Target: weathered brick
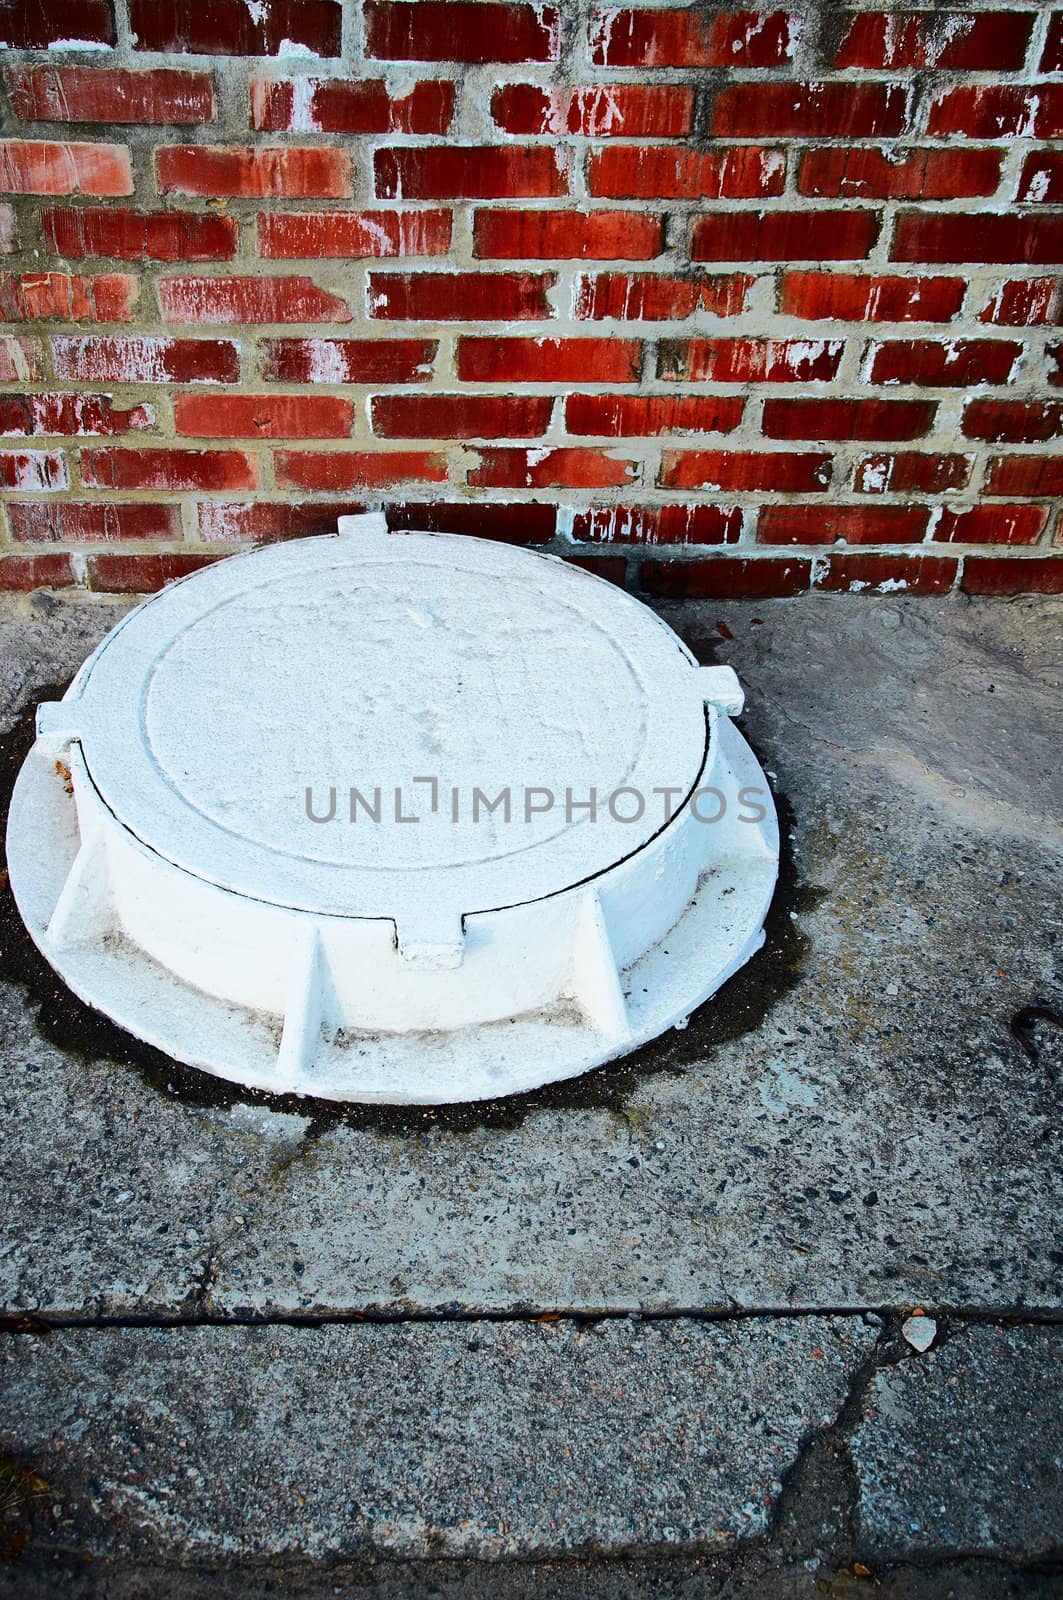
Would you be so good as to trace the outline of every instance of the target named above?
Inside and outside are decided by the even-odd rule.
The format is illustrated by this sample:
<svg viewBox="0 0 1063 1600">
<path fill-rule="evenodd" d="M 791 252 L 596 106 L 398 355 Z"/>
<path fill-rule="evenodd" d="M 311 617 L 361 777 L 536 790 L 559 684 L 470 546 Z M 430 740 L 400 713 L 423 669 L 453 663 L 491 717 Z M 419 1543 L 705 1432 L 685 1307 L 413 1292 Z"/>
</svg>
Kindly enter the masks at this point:
<svg viewBox="0 0 1063 1600">
<path fill-rule="evenodd" d="M 475 254 L 479 258 L 540 259 L 595 259 L 640 260 L 656 256 L 664 245 L 661 219 L 636 210 L 580 212 L 537 210 L 476 210 L 474 222 Z"/>
<path fill-rule="evenodd" d="M 738 146 L 723 150 L 698 150 L 676 146 L 611 146 L 591 153 L 586 173 L 590 195 L 605 198 L 760 198 L 781 194 L 785 175 L 785 157 L 782 151 L 751 146 Z"/>
<path fill-rule="evenodd" d="M 7 513 L 12 539 L 29 543 L 104 543 L 125 540 L 179 539 L 181 535 L 181 509 L 178 504 L 126 503 L 53 501 L 40 503 L 9 503 Z"/>
<path fill-rule="evenodd" d="M 313 212 L 301 214 L 262 214 L 258 221 L 259 254 L 268 259 L 361 258 L 402 257 L 444 254 L 451 245 L 451 215 L 443 210 L 406 211 Z"/>
<path fill-rule="evenodd" d="M 807 557 L 774 558 L 764 557 L 715 556 L 682 561 L 651 558 L 642 562 L 639 572 L 641 586 L 646 593 L 664 598 L 768 598 L 792 596 L 809 589 L 812 565 Z"/>
<path fill-rule="evenodd" d="M 576 134 L 594 138 L 613 137 L 678 137 L 691 132 L 694 108 L 694 90 L 684 86 L 611 84 L 576 88 L 550 88 L 529 84 L 505 84 L 495 89 L 491 103 L 492 120 L 508 133 L 534 136 Z"/>
<path fill-rule="evenodd" d="M 469 485 L 508 488 L 601 488 L 623 486 L 632 482 L 638 475 L 637 463 L 631 460 L 613 458 L 593 448 L 568 447 L 533 451 L 507 448 L 480 451 L 480 465 L 468 472 Z"/>
<path fill-rule="evenodd" d="M 275 454 L 275 468 L 278 485 L 283 488 L 340 491 L 367 488 L 385 488 L 398 483 L 417 481 L 437 483 L 447 481 L 446 457 L 439 453 L 388 451 L 377 452 L 355 451 L 335 451 L 325 452 L 280 450 Z"/>
<path fill-rule="evenodd" d="M 45 49 L 61 39 L 87 46 L 112 46 L 116 40 L 113 0 L 46 0 L 42 3 L 29 4 L 22 0 L 8 0 L 0 9 L 0 45 L 13 49 Z"/>
<path fill-rule="evenodd" d="M 694 223 L 690 251 L 692 260 L 732 261 L 847 260 L 867 257 L 881 229 L 879 214 L 870 210 L 804 211 L 732 211 L 704 215 Z"/>
<path fill-rule="evenodd" d="M 568 193 L 567 162 L 561 150 L 544 145 L 518 147 L 452 145 L 436 147 L 410 147 L 379 150 L 374 155 L 376 195 L 389 199 L 504 198 L 556 197 Z"/>
<path fill-rule="evenodd" d="M 337 397 L 270 395 L 265 396 L 188 394 L 177 396 L 174 402 L 174 421 L 176 434 L 190 437 L 287 439 L 306 438 L 344 438 L 350 436 L 354 418 L 351 401 Z"/>
<path fill-rule="evenodd" d="M 351 320 L 350 308 L 339 297 L 321 289 L 308 277 L 274 276 L 259 278 L 203 276 L 162 279 L 156 284 L 163 320 L 174 323 L 304 323 L 326 321 L 345 323 Z"/>
<path fill-rule="evenodd" d="M 830 198 L 853 197 L 859 198 L 948 199 L 994 194 L 1000 182 L 1004 153 L 996 149 L 923 149 L 900 151 L 891 146 L 885 149 L 830 147 L 805 150 L 798 171 L 798 189 L 805 195 Z"/>
<path fill-rule="evenodd" d="M 1053 277 L 1013 279 L 1004 283 L 979 313 L 979 321 L 1009 326 L 1031 326 L 1048 324 L 1058 320 L 1062 298 L 1058 291 L 1059 286 Z"/>
<path fill-rule="evenodd" d="M 542 503 L 528 503 L 497 505 L 463 501 L 456 504 L 439 503 L 423 504 L 392 504 L 387 508 L 388 528 L 466 534 L 487 539 L 520 544 L 541 544 L 549 542 L 555 532 L 556 508 Z"/>
<path fill-rule="evenodd" d="M 133 193 L 133 182 L 129 151 L 126 147 L 104 143 L 52 143 L 36 140 L 0 139 L 0 191 L 19 194 L 120 196 Z"/>
<path fill-rule="evenodd" d="M 621 588 L 626 588 L 628 562 L 626 556 L 618 555 L 578 556 L 566 554 L 562 557 L 568 564 L 606 580 Z"/>
<path fill-rule="evenodd" d="M 856 400 L 832 399 L 770 399 L 765 401 L 762 430 L 767 437 L 785 439 L 882 441 L 915 439 L 927 433 L 932 425 L 936 410 L 936 402 L 922 401 L 865 399 Z"/>
<path fill-rule="evenodd" d="M 255 77 L 250 86 L 251 126 L 258 131 L 272 132 L 369 134 L 396 131 L 420 134 L 444 134 L 450 126 L 456 86 L 448 80 L 417 81 L 405 94 L 391 95 L 385 81 L 320 78 L 286 79 Z"/>
<path fill-rule="evenodd" d="M 970 556 L 965 560 L 961 588 L 968 594 L 1002 596 L 1033 593 L 1057 594 L 1063 592 L 1063 553 L 1044 557 Z"/>
<path fill-rule="evenodd" d="M 257 487 L 257 471 L 254 459 L 241 451 L 201 451 L 181 449 L 105 447 L 81 451 L 82 481 L 89 487 L 109 489 L 201 490 L 205 491 L 249 489 Z"/>
<path fill-rule="evenodd" d="M 782 277 L 780 309 L 784 314 L 809 320 L 938 322 L 950 320 L 960 310 L 966 285 L 962 277 L 918 277 L 788 271 Z"/>
<path fill-rule="evenodd" d="M 404 383 L 423 382 L 430 376 L 437 346 L 435 341 L 419 339 L 377 339 L 282 338 L 265 340 L 263 374 L 268 379 L 289 383 L 339 384 L 358 383 Z"/>
<path fill-rule="evenodd" d="M 336 532 L 338 517 L 359 514 L 365 511 L 364 502 L 308 501 L 300 498 L 299 502 L 269 502 L 258 499 L 252 502 L 231 502 L 203 501 L 198 506 L 199 535 L 203 540 L 213 542 L 270 543 L 294 538 L 332 534 Z"/>
<path fill-rule="evenodd" d="M 188 383 L 235 383 L 239 376 L 239 356 L 235 344 L 228 340 L 177 338 L 155 335 L 130 335 L 126 336 L 58 336 L 52 339 L 53 365 L 57 378 L 93 383 L 106 382 L 151 384 Z"/>
<path fill-rule="evenodd" d="M 1030 154 L 1025 158 L 1019 180 L 1017 198 L 1020 202 L 1042 204 L 1063 204 L 1063 153 L 1043 151 Z"/>
<path fill-rule="evenodd" d="M 214 116 L 213 78 L 210 72 L 173 70 L 165 68 L 138 70 L 88 67 L 16 66 L 7 71 L 12 108 L 21 119 L 71 122 L 191 124 L 209 122 Z"/>
<path fill-rule="evenodd" d="M 857 463 L 854 476 L 854 488 L 858 493 L 875 494 L 890 492 L 917 492 L 937 494 L 967 485 L 971 466 L 970 458 L 960 455 L 923 452 L 893 452 L 866 456 Z"/>
<path fill-rule="evenodd" d="M 676 544 L 707 545 L 736 543 L 741 533 L 742 515 L 738 508 L 701 503 L 696 505 L 678 504 L 655 506 L 610 506 L 577 512 L 572 523 L 573 539 L 601 543 L 664 545 Z"/>
<path fill-rule="evenodd" d="M 927 528 L 930 513 L 925 506 L 884 504 L 841 505 L 834 503 L 817 503 L 816 505 L 790 506 L 781 505 L 762 507 L 758 515 L 757 536 L 758 543 L 771 544 L 819 545 L 840 541 L 850 544 L 909 543 L 921 540 Z"/>
<path fill-rule="evenodd" d="M 546 294 L 555 281 L 554 275 L 513 272 L 452 272 L 370 273 L 368 283 L 368 298 L 371 317 L 392 320 L 489 322 L 494 321 L 542 320 L 553 315 Z"/>
<path fill-rule="evenodd" d="M 934 137 L 955 136 L 982 139 L 1009 137 L 1053 138 L 1059 135 L 1063 118 L 1063 86 L 1048 84 L 1030 86 L 992 84 L 954 88 L 936 99 L 930 107 L 927 130 Z"/>
<path fill-rule="evenodd" d="M 415 3 L 403 3 L 399 0 L 367 0 L 365 8 L 366 53 L 374 59 L 480 62 L 545 62 L 559 59 L 559 19 L 555 6 L 499 2 L 488 7 L 463 0 L 419 0 Z"/>
<path fill-rule="evenodd" d="M 116 406 L 109 396 L 72 393 L 38 393 L 30 394 L 11 394 L 0 396 L 0 434 L 35 436 L 113 435 L 152 427 L 156 419 L 150 406 L 143 405 Z"/>
<path fill-rule="evenodd" d="M 1044 496 L 1063 496 L 1063 454 L 1043 455 L 998 456 L 991 459 L 985 490 L 986 494 Z"/>
<path fill-rule="evenodd" d="M 346 150 L 324 147 L 253 147 L 185 145 L 161 147 L 154 152 L 158 193 L 197 196 L 241 197 L 338 198 L 350 193 L 352 181 L 352 161 Z"/>
<path fill-rule="evenodd" d="M 51 492 L 66 489 L 68 480 L 65 462 L 58 452 L 40 450 L 0 450 L 0 488 L 26 492 Z"/>
<path fill-rule="evenodd" d="M 56 552 L 43 554 L 27 554 L 21 553 L 0 555 L 0 589 L 26 592 L 39 588 L 63 588 L 73 586 L 75 582 L 69 555 Z"/>
<path fill-rule="evenodd" d="M 27 381 L 39 378 L 41 370 L 40 347 L 36 341 L 9 335 L 0 334 L 0 381 Z"/>
<path fill-rule="evenodd" d="M 1063 71 L 1063 11 L 1053 11 L 1050 17 L 1039 68 L 1042 72 L 1056 72 Z"/>
<path fill-rule="evenodd" d="M 639 377 L 642 354 L 641 341 L 612 338 L 592 339 L 462 337 L 458 343 L 457 370 L 461 381 L 497 383 L 567 383 L 633 382 Z"/>
<path fill-rule="evenodd" d="M 870 381 L 887 384 L 908 384 L 933 387 L 1007 383 L 1022 352 L 1022 345 L 1014 341 L 985 339 L 940 341 L 924 339 L 888 341 L 871 347 Z"/>
<path fill-rule="evenodd" d="M 371 408 L 373 429 L 378 436 L 396 438 L 457 439 L 538 437 L 545 433 L 554 401 L 544 397 L 469 395 L 387 395 L 374 397 Z"/>
<path fill-rule="evenodd" d="M 962 420 L 962 430 L 966 437 L 992 442 L 1027 443 L 1044 442 L 1063 434 L 1063 402 L 987 400 L 971 400 L 965 407 Z"/>
<path fill-rule="evenodd" d="M 609 437 L 658 435 L 675 433 L 730 432 L 739 425 L 745 401 L 739 396 L 621 395 L 591 395 L 576 393 L 567 397 L 565 404 L 565 420 L 568 431 L 575 435 L 593 435 Z"/>
<path fill-rule="evenodd" d="M 217 556 L 207 552 L 173 551 L 160 553 L 94 553 L 89 555 L 87 565 L 90 590 L 99 592 L 122 593 L 151 593 L 210 564 Z"/>
<path fill-rule="evenodd" d="M 195 261 L 232 259 L 237 249 L 237 224 L 231 217 L 180 212 L 140 212 L 94 208 L 42 209 L 41 220 L 46 243 L 52 252 L 65 258 L 104 257 L 126 260 Z"/>
<path fill-rule="evenodd" d="M 767 68 L 786 65 L 790 61 L 796 29 L 793 15 L 781 10 L 767 12 L 745 11 L 708 13 L 695 6 L 679 9 L 611 8 L 603 12 L 591 37 L 591 57 L 594 64 L 608 66 Z"/>
<path fill-rule="evenodd" d="M 64 321 L 127 322 L 131 319 L 138 289 L 137 279 L 128 275 L 102 275 L 94 277 L 73 277 L 58 273 L 45 272 L 19 275 L 0 274 L 0 316 L 9 321 L 28 321 L 59 319 Z"/>
<path fill-rule="evenodd" d="M 904 212 L 898 217 L 891 255 L 894 260 L 936 263 L 1009 263 L 1054 264 L 1063 259 L 1063 214 L 1005 214 L 933 212 Z"/>
<path fill-rule="evenodd" d="M 753 84 L 736 84 L 723 88 L 716 97 L 711 116 L 711 132 L 720 137 L 743 137 L 805 136 L 847 138 L 891 137 L 903 133 L 905 126 L 905 91 L 899 86 L 874 84 L 769 82 Z"/>
<path fill-rule="evenodd" d="M 129 17 L 137 49 L 167 53 L 171 52 L 209 55 L 274 56 L 295 52 L 323 57 L 338 57 L 341 50 L 341 8 L 339 0 L 268 0 L 268 4 L 249 6 L 245 0 L 175 0 L 130 0 Z"/>
<path fill-rule="evenodd" d="M 685 319 L 699 309 L 720 317 L 735 316 L 745 310 L 748 294 L 754 280 L 748 273 L 719 274 L 702 277 L 671 278 L 650 274 L 604 273 L 596 276 L 588 275 L 577 278 L 574 313 L 577 318 L 599 320 L 607 319 L 651 321 Z"/>
<path fill-rule="evenodd" d="M 844 340 L 697 339 L 662 340 L 658 348 L 658 374 L 662 379 L 689 382 L 709 381 L 723 383 L 770 382 L 823 382 L 835 378 L 844 350 Z"/>
<path fill-rule="evenodd" d="M 835 54 L 833 64 L 842 69 L 898 70 L 908 68 L 935 68 L 941 70 L 1017 71 L 1023 67 L 1035 17 L 1033 11 L 1004 11 L 984 14 L 956 11 L 925 14 L 891 11 L 850 14 L 849 26 Z"/>
<path fill-rule="evenodd" d="M 934 541 L 957 543 L 987 543 L 1009 545 L 1034 543 L 1043 531 L 1049 514 L 1046 507 L 1031 505 L 987 505 L 943 509 L 933 535 Z"/>
<path fill-rule="evenodd" d="M 954 585 L 959 564 L 955 559 L 929 555 L 894 552 L 884 554 L 832 552 L 817 564 L 814 587 L 826 590 L 860 593 L 905 593 L 915 595 L 936 595 L 947 593 Z"/>
<path fill-rule="evenodd" d="M 687 451 L 665 450 L 662 458 L 661 485 L 668 488 L 685 489 L 703 487 L 724 491 L 755 491 L 776 490 L 794 493 L 820 493 L 830 485 L 832 456 L 812 453 L 729 451 Z"/>
</svg>

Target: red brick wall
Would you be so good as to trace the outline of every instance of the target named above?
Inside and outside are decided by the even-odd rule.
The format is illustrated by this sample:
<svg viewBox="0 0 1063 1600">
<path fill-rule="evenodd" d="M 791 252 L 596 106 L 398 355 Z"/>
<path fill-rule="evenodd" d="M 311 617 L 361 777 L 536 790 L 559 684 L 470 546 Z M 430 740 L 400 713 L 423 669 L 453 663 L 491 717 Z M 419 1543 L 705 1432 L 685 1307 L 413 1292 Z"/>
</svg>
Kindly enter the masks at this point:
<svg viewBox="0 0 1063 1600">
<path fill-rule="evenodd" d="M 1028 5 L 885 11 L 826 3 L 755 12 L 696 6 L 432 0 L 0 0 L 5 120 L 0 151 L 0 301 L 8 328 L 0 343 L 1 586 L 80 583 L 104 591 L 148 588 L 244 543 L 332 530 L 338 510 L 386 504 L 395 524 L 452 528 L 549 547 L 654 595 L 787 595 L 807 588 L 1007 593 L 1060 588 L 1063 560 L 1053 499 L 1063 485 L 1060 296 L 1053 269 L 1063 256 L 1063 157 L 1050 145 L 1063 120 L 1063 13 Z"/>
</svg>

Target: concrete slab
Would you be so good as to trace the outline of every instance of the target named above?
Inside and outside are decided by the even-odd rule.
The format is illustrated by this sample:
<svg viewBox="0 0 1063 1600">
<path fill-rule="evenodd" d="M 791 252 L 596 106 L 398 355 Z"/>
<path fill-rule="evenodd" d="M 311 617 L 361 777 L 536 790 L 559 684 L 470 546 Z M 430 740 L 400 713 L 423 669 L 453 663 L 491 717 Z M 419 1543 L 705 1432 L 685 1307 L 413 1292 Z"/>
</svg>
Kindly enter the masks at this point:
<svg viewBox="0 0 1063 1600">
<path fill-rule="evenodd" d="M 1058 815 L 1062 608 L 1055 602 L 1005 604 L 806 598 L 799 603 L 673 608 L 669 616 L 704 655 L 715 654 L 740 670 L 750 694 L 744 726 L 775 773 L 792 813 L 797 865 L 777 903 L 766 948 L 689 1027 L 570 1087 L 464 1112 L 341 1112 L 309 1101 L 266 1105 L 142 1051 L 69 1000 L 28 951 L 10 914 L 5 923 L 3 1153 L 11 1216 L 0 1259 L 0 1303 L 8 1312 L 90 1322 L 99 1317 L 347 1316 L 369 1312 L 509 1313 L 515 1310 L 857 1308 L 903 1304 L 1052 1307 L 1060 1303 L 1060 1271 L 1051 1247 L 1062 1169 L 1051 1151 L 1052 1066 L 1060 1037 L 1047 1023 L 1035 1024 L 1037 1060 L 1022 1050 L 1008 1026 L 1034 998 L 1056 996 L 1061 833 Z M 4 602 L 0 647 L 7 720 L 35 682 L 56 682 L 120 612 L 113 604 Z"/>
</svg>

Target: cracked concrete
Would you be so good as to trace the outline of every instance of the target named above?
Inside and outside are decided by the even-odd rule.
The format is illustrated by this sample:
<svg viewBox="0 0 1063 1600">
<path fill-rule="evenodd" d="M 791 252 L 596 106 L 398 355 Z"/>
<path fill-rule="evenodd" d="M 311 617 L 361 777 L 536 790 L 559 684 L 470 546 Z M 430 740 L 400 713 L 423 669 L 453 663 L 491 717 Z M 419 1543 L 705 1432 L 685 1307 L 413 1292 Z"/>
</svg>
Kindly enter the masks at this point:
<svg viewBox="0 0 1063 1600">
<path fill-rule="evenodd" d="M 71 1002 L 5 922 L 0 1155 L 8 1220 L 0 1247 L 3 1448 L 52 1484 L 48 1505 L 14 1505 L 20 1563 L 0 1579 L 0 1592 L 21 1596 L 378 1593 L 794 1596 L 894 1594 L 905 1599 L 1058 1594 L 1059 1076 L 1060 748 L 1061 604 L 868 600 L 808 596 L 799 602 L 669 607 L 666 615 L 701 653 L 734 663 L 749 690 L 745 726 L 791 807 L 795 865 L 774 912 L 766 950 L 679 1034 L 570 1088 L 467 1112 L 342 1112 L 310 1102 L 266 1103 L 153 1057 Z M 65 678 L 122 607 L 35 597 L 0 610 L 0 716 L 9 724 L 36 687 Z M 942 1330 L 924 1357 L 899 1338 L 900 1311 L 928 1307 Z M 1035 1001 L 1026 1050 L 1010 1025 Z"/>
</svg>

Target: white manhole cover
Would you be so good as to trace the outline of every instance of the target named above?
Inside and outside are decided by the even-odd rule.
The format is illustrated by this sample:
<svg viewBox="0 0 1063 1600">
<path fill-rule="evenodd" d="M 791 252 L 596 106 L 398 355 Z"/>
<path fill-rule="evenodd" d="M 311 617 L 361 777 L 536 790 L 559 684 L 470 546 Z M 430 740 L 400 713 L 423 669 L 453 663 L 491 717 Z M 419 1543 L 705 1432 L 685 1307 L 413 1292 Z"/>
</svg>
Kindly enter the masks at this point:
<svg viewBox="0 0 1063 1600">
<path fill-rule="evenodd" d="M 37 740 L 16 782 L 8 831 L 9 871 L 18 906 L 36 943 L 74 991 L 137 1036 L 191 1065 L 256 1088 L 362 1101 L 441 1103 L 509 1094 L 588 1070 L 678 1023 L 756 949 L 778 869 L 778 831 L 766 780 L 728 715 L 741 709 L 741 692 L 730 668 L 699 668 L 675 634 L 632 597 L 555 559 L 462 536 L 387 533 L 382 516 L 343 519 L 340 534 L 238 555 L 174 584 L 130 613 L 83 666 L 63 701 L 39 708 Z"/>
</svg>

